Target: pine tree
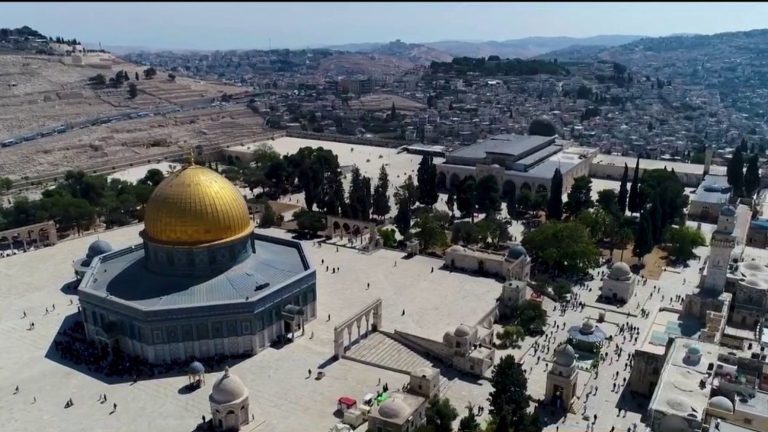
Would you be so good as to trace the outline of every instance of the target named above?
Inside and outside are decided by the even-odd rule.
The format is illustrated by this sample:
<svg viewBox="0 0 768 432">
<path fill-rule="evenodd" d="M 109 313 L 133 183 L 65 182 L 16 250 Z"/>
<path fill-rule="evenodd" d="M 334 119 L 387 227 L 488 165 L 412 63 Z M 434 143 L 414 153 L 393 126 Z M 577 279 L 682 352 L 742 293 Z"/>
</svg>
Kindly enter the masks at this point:
<svg viewBox="0 0 768 432">
<path fill-rule="evenodd" d="M 366 220 L 370 219 L 371 198 L 370 187 L 370 179 L 362 175 L 356 166 L 352 171 L 352 178 L 350 183 L 349 196 L 349 214 L 352 219 Z"/>
<path fill-rule="evenodd" d="M 470 217 L 472 222 L 474 223 L 475 204 L 476 203 L 475 188 L 476 185 L 474 179 L 470 177 L 466 177 L 461 180 L 457 189 L 456 204 L 458 210 L 461 214 L 462 217 Z"/>
<path fill-rule="evenodd" d="M 384 165 L 382 165 L 380 171 L 377 183 L 374 189 L 372 201 L 372 214 L 376 215 L 383 219 L 390 211 L 391 209 L 388 192 L 389 185 L 388 174 Z"/>
<path fill-rule="evenodd" d="M 560 169 L 557 167 L 551 180 L 550 194 L 548 199 L 547 208 L 547 220 L 558 220 L 562 219 L 563 211 L 562 191 L 563 187 L 563 178 Z"/>
<path fill-rule="evenodd" d="M 437 174 L 436 167 L 431 156 L 424 155 L 421 160 L 417 171 L 418 193 L 418 201 L 424 205 L 432 207 L 438 200 L 437 183 Z"/>
<path fill-rule="evenodd" d="M 742 197 L 745 195 L 744 190 L 744 157 L 740 146 L 735 151 L 727 166 L 727 179 L 728 183 L 733 189 L 733 195 L 736 197 Z"/>
<path fill-rule="evenodd" d="M 399 195 L 400 197 L 397 202 L 398 210 L 394 218 L 393 222 L 401 236 L 405 237 L 409 233 L 411 224 L 411 212 L 409 203 L 407 197 L 404 195 Z"/>
<path fill-rule="evenodd" d="M 634 171 L 633 178 L 628 197 L 628 208 L 631 213 L 636 213 L 640 211 L 641 203 L 639 193 L 639 156 L 637 159 L 636 166 Z"/>
<path fill-rule="evenodd" d="M 625 162 L 625 166 L 621 180 L 621 182 L 617 199 L 618 199 L 618 207 L 622 215 L 626 213 L 627 208 L 628 190 L 628 166 Z"/>
<path fill-rule="evenodd" d="M 747 197 L 753 197 L 759 188 L 760 182 L 759 165 L 758 167 L 759 159 L 759 154 L 752 154 L 749 159 L 744 177 L 744 188 Z"/>
<path fill-rule="evenodd" d="M 645 256 L 653 250 L 653 240 L 652 223 L 651 218 L 647 211 L 643 211 L 640 216 L 640 220 L 636 230 L 633 248 L 633 255 L 642 261 Z"/>
</svg>

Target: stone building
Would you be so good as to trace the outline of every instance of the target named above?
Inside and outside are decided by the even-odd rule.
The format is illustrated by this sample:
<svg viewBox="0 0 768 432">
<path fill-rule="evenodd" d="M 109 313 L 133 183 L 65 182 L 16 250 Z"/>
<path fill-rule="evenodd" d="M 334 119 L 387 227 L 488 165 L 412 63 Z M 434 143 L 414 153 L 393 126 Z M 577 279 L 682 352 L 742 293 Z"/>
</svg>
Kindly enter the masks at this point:
<svg viewBox="0 0 768 432">
<path fill-rule="evenodd" d="M 527 191 L 534 194 L 548 194 L 551 187 L 551 179 L 556 169 L 560 168 L 563 178 L 563 194 L 567 193 L 576 177 L 588 175 L 591 161 L 597 153 L 595 149 L 575 147 L 568 141 L 558 140 L 556 136 L 548 137 L 525 135 L 504 134 L 491 137 L 469 146 L 464 147 L 447 154 L 445 162 L 437 165 L 438 177 L 438 186 L 442 188 L 455 187 L 464 178 L 471 177 L 477 180 L 487 175 L 495 177 L 501 190 L 505 193 L 511 190 L 518 192 Z"/>
<path fill-rule="evenodd" d="M 445 250 L 444 261 L 446 266 L 453 269 L 457 269 L 469 272 L 491 275 L 505 278 L 507 280 L 517 280 L 528 281 L 530 274 L 531 260 L 524 248 L 519 245 L 514 245 L 503 255 L 496 254 L 472 250 L 458 245 L 454 245 Z"/>
<path fill-rule="evenodd" d="M 213 384 L 209 399 L 211 408 L 212 422 L 215 428 L 222 431 L 235 431 L 239 430 L 241 426 L 247 425 L 250 421 L 249 392 L 240 379 L 235 375 L 231 373 L 228 366 L 221 377 Z"/>
<path fill-rule="evenodd" d="M 721 210 L 727 205 L 731 195 L 732 188 L 728 185 L 726 176 L 707 175 L 692 195 L 690 201 L 687 215 L 689 220 L 710 223 L 716 223 Z"/>
<path fill-rule="evenodd" d="M 545 400 L 559 409 L 568 410 L 576 393 L 577 379 L 578 377 L 575 365 L 576 361 L 576 354 L 574 350 L 570 345 L 563 343 L 556 348 L 554 352 L 554 359 L 546 378 L 546 385 Z"/>
<path fill-rule="evenodd" d="M 316 274 L 300 242 L 254 233 L 245 201 L 235 186 L 217 173 L 204 167 L 192 165 L 170 175 L 156 188 L 145 207 L 145 226 L 141 234 L 142 243 L 94 257 L 77 290 L 88 339 L 104 342 L 154 363 L 222 355 L 255 354 L 277 339 L 289 337 L 316 315 Z"/>
<path fill-rule="evenodd" d="M 623 262 L 616 262 L 611 268 L 601 287 L 601 295 L 605 300 L 624 303 L 628 302 L 633 296 L 637 281 L 636 276 L 632 274 L 631 270 L 627 264 Z"/>
<path fill-rule="evenodd" d="M 388 398 L 383 402 L 372 407 L 368 417 L 368 432 L 412 432 L 426 421 L 425 411 L 430 399 L 439 395 L 439 387 L 440 375 L 437 369 L 429 367 L 424 367 L 414 370 L 410 375 L 409 382 L 405 391 L 396 390 L 388 392 Z"/>
</svg>

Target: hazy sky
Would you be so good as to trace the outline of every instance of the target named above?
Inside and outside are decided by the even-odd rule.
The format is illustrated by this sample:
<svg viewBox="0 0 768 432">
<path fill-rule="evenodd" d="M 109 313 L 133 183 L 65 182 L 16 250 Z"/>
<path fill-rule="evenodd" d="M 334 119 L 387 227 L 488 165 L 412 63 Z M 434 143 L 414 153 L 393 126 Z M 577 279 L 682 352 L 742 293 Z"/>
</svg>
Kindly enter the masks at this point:
<svg viewBox="0 0 768 432">
<path fill-rule="evenodd" d="M 270 40 L 272 48 L 295 48 L 359 42 L 385 42 L 399 38 L 407 42 L 427 42 L 441 40 L 503 40 L 534 36 L 590 36 L 602 34 L 629 34 L 659 36 L 675 33 L 712 33 L 768 27 L 768 3 L 353 3 L 131 3 L 0 3 L 0 27 L 16 27 L 28 25 L 47 35 L 59 35 L 107 45 L 121 45 L 162 48 L 219 49 L 267 48 Z"/>
</svg>

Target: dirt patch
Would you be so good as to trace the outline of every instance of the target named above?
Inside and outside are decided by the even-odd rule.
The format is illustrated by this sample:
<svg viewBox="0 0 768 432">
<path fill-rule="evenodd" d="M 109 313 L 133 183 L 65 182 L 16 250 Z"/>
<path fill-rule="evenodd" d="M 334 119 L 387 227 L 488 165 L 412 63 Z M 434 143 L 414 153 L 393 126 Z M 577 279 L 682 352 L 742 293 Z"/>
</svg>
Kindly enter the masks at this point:
<svg viewBox="0 0 768 432">
<path fill-rule="evenodd" d="M 651 280 L 658 280 L 666 263 L 666 259 L 667 253 L 656 247 L 652 251 L 652 252 L 645 256 L 644 261 L 645 266 L 639 274 Z M 630 244 L 627 248 L 623 250 L 623 257 L 622 250 L 614 250 L 612 258 L 613 262 L 622 261 L 631 266 L 633 269 L 640 265 L 640 261 L 632 255 L 633 244 Z M 609 249 L 601 249 L 601 256 L 607 259 L 610 255 Z"/>
</svg>

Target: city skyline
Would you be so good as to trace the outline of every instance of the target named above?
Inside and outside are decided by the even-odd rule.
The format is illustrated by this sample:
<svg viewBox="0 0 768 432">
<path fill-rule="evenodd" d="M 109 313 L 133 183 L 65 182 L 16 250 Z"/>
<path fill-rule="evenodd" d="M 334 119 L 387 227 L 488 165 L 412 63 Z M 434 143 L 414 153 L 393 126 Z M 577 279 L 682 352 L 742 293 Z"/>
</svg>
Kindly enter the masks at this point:
<svg viewBox="0 0 768 432">
<path fill-rule="evenodd" d="M 27 25 L 47 35 L 73 37 L 85 42 L 116 46 L 132 46 L 159 49 L 189 49 L 206 50 L 225 49 L 312 48 L 342 44 L 386 42 L 398 39 L 415 44 L 448 40 L 475 41 L 493 41 L 550 36 L 585 37 L 600 35 L 639 35 L 655 37 L 683 33 L 710 34 L 731 31 L 741 31 L 766 27 L 761 18 L 768 13 L 768 4 L 752 3 L 699 3 L 692 9 L 689 3 L 409 3 L 291 3 L 125 3 L 105 4 L 83 3 L 4 3 L 0 26 L 13 28 Z"/>
</svg>

